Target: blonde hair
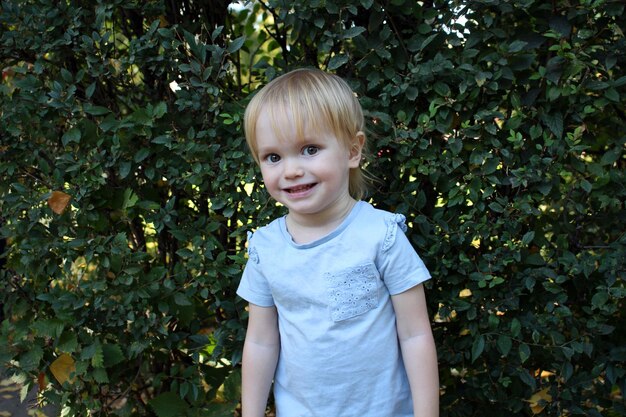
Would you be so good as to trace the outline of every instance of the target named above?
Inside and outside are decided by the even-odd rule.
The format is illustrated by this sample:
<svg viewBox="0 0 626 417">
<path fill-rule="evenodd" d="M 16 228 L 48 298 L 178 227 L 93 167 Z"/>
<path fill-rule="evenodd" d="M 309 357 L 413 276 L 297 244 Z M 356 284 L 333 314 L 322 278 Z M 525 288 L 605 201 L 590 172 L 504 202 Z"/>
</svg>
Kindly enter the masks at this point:
<svg viewBox="0 0 626 417">
<path fill-rule="evenodd" d="M 345 81 L 338 76 L 314 69 L 296 69 L 273 80 L 259 91 L 252 99 L 245 110 L 244 127 L 247 144 L 255 161 L 259 164 L 256 134 L 256 125 L 262 110 L 267 111 L 275 131 L 280 135 L 282 130 L 277 127 L 290 115 L 293 119 L 298 140 L 303 139 L 305 127 L 317 132 L 330 131 L 349 149 L 353 146 L 357 134 L 364 131 L 364 120 L 362 108 L 355 94 Z M 367 189 L 367 184 L 360 167 L 350 169 L 349 184 L 349 192 L 352 197 L 358 200 L 364 197 Z"/>
</svg>

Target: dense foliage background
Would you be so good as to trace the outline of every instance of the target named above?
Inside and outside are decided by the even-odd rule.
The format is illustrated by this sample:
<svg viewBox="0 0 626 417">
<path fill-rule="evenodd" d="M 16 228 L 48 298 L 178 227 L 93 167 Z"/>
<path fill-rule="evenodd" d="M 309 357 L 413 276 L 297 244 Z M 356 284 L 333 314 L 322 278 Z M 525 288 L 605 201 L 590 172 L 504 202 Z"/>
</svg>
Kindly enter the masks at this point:
<svg viewBox="0 0 626 417">
<path fill-rule="evenodd" d="M 0 329 L 0 363 L 28 387 L 38 384 L 42 401 L 61 404 L 63 415 L 233 416 L 239 400 L 239 363 L 246 319 L 245 304 L 233 295 L 245 260 L 245 235 L 281 211 L 266 197 L 245 146 L 239 122 L 249 94 L 280 73 L 306 64 L 345 76 L 360 97 L 369 121 L 370 155 L 366 168 L 377 179 L 370 196 L 378 207 L 405 213 L 411 225 L 409 236 L 434 276 L 427 289 L 440 361 L 442 416 L 565 415 L 613 416 L 626 414 L 625 234 L 626 54 L 624 2 L 607 0 L 555 1 L 275 0 L 230 3 L 224 0 L 184 1 L 4 0 L 0 5 L 0 297 L 3 319 Z"/>
</svg>

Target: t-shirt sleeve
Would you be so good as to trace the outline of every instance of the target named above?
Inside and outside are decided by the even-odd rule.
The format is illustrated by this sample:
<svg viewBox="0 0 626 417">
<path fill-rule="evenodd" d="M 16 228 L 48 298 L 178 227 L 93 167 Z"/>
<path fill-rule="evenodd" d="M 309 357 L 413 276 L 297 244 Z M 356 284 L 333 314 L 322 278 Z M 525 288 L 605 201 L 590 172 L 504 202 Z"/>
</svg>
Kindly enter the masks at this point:
<svg viewBox="0 0 626 417">
<path fill-rule="evenodd" d="M 274 302 L 268 280 L 263 273 L 262 264 L 255 244 L 253 234 L 248 234 L 248 260 L 244 269 L 237 291 L 238 295 L 250 303 L 263 307 L 269 307 L 274 306 Z"/>
<path fill-rule="evenodd" d="M 383 280 L 391 295 L 396 295 L 405 291 L 431 278 L 430 274 L 423 262 L 410 243 L 404 232 L 406 231 L 405 217 L 400 214 L 391 214 L 386 220 L 387 228 L 386 235 L 381 248 L 379 262 L 378 266 Z"/>
</svg>

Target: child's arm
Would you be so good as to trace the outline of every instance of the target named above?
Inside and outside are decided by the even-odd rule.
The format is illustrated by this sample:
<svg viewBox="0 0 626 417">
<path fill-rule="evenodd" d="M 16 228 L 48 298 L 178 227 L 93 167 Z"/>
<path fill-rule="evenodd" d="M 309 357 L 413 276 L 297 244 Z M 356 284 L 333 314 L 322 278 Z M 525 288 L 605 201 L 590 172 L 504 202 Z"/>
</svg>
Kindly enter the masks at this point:
<svg viewBox="0 0 626 417">
<path fill-rule="evenodd" d="M 436 349 L 427 310 L 423 285 L 418 285 L 400 294 L 392 296 L 392 300 L 397 320 L 397 330 L 404 362 L 409 380 L 414 406 L 414 417 L 437 417 L 439 413 L 439 387 L 438 370 Z"/>
<path fill-rule="evenodd" d="M 277 312 L 275 307 L 262 307 L 249 303 L 249 320 L 244 345 L 242 365 L 242 417 L 264 417 L 267 402 L 279 355 L 280 343 L 277 320 Z"/>
</svg>

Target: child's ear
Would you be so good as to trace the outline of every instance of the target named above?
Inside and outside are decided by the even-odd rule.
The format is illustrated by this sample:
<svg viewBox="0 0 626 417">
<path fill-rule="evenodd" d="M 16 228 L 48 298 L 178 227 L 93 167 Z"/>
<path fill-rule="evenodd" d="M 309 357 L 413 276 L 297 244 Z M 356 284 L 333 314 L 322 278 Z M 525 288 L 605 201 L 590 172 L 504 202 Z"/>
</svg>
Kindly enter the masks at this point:
<svg viewBox="0 0 626 417">
<path fill-rule="evenodd" d="M 365 143 L 365 136 L 364 132 L 360 131 L 359 130 L 351 141 L 350 148 L 349 160 L 350 164 L 350 168 L 355 168 L 359 167 L 362 155 L 363 148 Z"/>
</svg>

